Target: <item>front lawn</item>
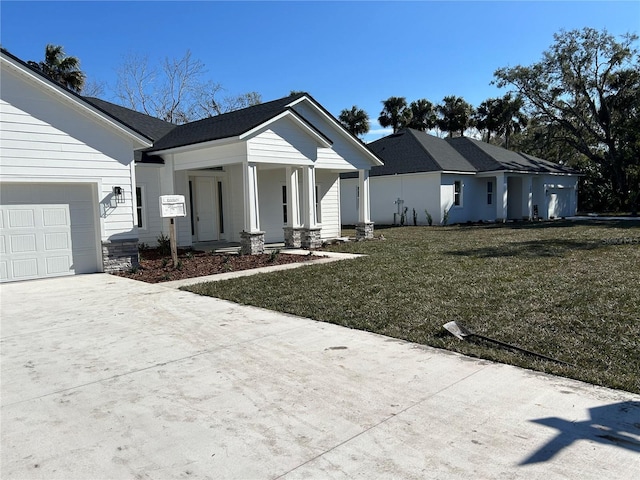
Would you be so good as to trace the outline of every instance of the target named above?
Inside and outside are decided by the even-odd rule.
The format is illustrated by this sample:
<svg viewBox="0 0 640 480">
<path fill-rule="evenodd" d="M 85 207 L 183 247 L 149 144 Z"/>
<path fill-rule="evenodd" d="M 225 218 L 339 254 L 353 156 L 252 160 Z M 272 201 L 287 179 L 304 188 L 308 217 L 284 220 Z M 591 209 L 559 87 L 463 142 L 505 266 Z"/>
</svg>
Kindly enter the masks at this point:
<svg viewBox="0 0 640 480">
<path fill-rule="evenodd" d="M 376 230 L 386 239 L 336 245 L 330 250 L 365 254 L 369 256 L 358 259 L 187 287 L 190 291 L 351 327 L 483 358 L 574 378 L 601 385 L 640 393 L 640 222 L 591 221 L 586 223 L 557 221 L 553 222 L 477 226 L 403 227 Z M 453 319 L 476 332 L 577 365 L 569 367 L 528 356 L 488 344 L 459 341 L 441 327 Z"/>
</svg>

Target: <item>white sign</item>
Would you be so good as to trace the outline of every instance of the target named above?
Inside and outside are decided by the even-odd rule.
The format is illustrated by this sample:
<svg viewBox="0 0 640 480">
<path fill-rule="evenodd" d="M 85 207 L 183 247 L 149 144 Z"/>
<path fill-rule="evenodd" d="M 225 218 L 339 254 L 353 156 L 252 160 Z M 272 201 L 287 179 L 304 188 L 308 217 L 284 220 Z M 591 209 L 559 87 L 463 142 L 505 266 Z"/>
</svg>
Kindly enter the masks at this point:
<svg viewBox="0 0 640 480">
<path fill-rule="evenodd" d="M 182 217 L 186 216 L 186 212 L 185 197 L 182 195 L 164 195 L 159 197 L 161 217 L 164 218 L 170 218 L 182 216 Z"/>
</svg>

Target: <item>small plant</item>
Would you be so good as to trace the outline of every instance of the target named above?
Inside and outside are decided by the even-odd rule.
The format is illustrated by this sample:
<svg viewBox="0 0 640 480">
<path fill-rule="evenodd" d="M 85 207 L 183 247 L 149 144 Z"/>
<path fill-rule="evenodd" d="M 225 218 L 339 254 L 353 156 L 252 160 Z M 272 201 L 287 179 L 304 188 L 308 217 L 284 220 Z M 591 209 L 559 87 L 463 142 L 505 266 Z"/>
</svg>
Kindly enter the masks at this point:
<svg viewBox="0 0 640 480">
<path fill-rule="evenodd" d="M 425 211 L 427 222 L 429 226 L 432 226 L 433 222 L 433 220 L 432 216 L 429 212 L 429 211 L 425 209 Z"/>
<path fill-rule="evenodd" d="M 400 220 L 401 226 L 404 226 L 406 222 L 406 217 L 408 209 L 408 207 L 404 207 L 403 211 L 401 214 Z"/>
<path fill-rule="evenodd" d="M 136 264 L 132 264 L 128 272 L 131 274 L 136 274 L 140 270 L 140 266 Z"/>
<path fill-rule="evenodd" d="M 445 208 L 443 212 L 442 225 L 447 225 L 449 220 L 449 213 L 451 209 L 451 207 L 450 207 L 446 209 Z"/>
<path fill-rule="evenodd" d="M 180 270 L 182 270 L 183 266 L 183 262 L 180 260 L 178 260 L 177 265 L 176 263 L 175 269 Z"/>
<path fill-rule="evenodd" d="M 161 263 L 163 268 L 167 266 L 169 261 L 168 258 L 163 258 Z"/>
<path fill-rule="evenodd" d="M 268 261 L 270 263 L 274 263 L 277 259 L 278 255 L 280 254 L 280 250 L 279 249 L 275 249 L 270 252 L 270 255 Z"/>
<path fill-rule="evenodd" d="M 163 233 L 161 233 L 157 238 L 157 242 L 159 253 L 162 255 L 168 255 L 170 252 L 170 238 Z"/>
<path fill-rule="evenodd" d="M 192 251 L 187 251 L 185 255 L 185 256 L 187 259 L 191 259 L 195 256 L 194 255 Z"/>
<path fill-rule="evenodd" d="M 413 225 L 416 226 L 417 226 L 417 213 L 415 209 L 415 208 L 412 209 L 413 219 Z"/>
<path fill-rule="evenodd" d="M 141 251 L 145 251 L 149 249 L 149 245 L 144 242 L 140 242 L 138 245 L 138 250 Z"/>
</svg>

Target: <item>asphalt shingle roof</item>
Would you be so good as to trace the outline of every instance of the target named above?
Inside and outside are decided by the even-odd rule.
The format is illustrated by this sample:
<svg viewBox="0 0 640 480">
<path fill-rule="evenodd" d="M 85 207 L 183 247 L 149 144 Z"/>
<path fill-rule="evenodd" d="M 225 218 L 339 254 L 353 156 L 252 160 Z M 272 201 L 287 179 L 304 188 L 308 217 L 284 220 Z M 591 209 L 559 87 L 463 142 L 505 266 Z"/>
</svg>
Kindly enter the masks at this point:
<svg viewBox="0 0 640 480">
<path fill-rule="evenodd" d="M 289 104 L 307 94 L 302 93 L 223 114 L 178 126 L 155 143 L 150 151 L 156 151 L 237 136 L 250 130 L 264 123 L 279 114 L 287 110 Z"/>
<path fill-rule="evenodd" d="M 122 106 L 114 104 L 98 98 L 90 97 L 84 97 L 85 100 L 99 109 L 118 119 L 123 123 L 144 135 L 154 141 L 158 140 L 167 134 L 176 127 L 176 125 Z"/>
<path fill-rule="evenodd" d="M 574 170 L 562 165 L 538 158 L 527 154 L 516 152 L 497 146 L 493 145 L 468 137 L 446 138 L 447 142 L 470 162 L 478 171 L 497 171 L 501 170 L 530 172 L 535 173 L 578 173 Z"/>
<path fill-rule="evenodd" d="M 458 172 L 515 171 L 538 173 L 555 173 L 576 174 L 576 171 L 567 167 L 529 155 L 512 151 L 467 137 L 441 139 L 425 132 L 409 129 L 405 129 L 366 145 L 383 161 L 385 165 L 373 167 L 370 172 L 370 176 L 377 176 L 441 171 Z M 342 178 L 357 177 L 356 173 L 342 174 Z"/>
</svg>

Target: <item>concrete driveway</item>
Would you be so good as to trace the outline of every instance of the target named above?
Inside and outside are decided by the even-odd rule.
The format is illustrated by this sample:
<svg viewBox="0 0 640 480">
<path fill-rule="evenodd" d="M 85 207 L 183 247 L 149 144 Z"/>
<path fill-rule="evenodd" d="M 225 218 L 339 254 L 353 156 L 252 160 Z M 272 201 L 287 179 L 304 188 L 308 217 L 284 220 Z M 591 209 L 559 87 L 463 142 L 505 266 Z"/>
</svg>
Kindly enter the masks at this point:
<svg viewBox="0 0 640 480">
<path fill-rule="evenodd" d="M 470 358 L 354 330 L 102 274 L 97 274 L 1 285 L 0 292 L 2 322 L 1 367 L 1 475 L 3 479 L 172 479 L 176 478 L 295 479 L 323 478 L 552 479 L 632 479 L 640 470 L 640 396 Z"/>
</svg>

